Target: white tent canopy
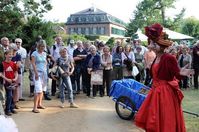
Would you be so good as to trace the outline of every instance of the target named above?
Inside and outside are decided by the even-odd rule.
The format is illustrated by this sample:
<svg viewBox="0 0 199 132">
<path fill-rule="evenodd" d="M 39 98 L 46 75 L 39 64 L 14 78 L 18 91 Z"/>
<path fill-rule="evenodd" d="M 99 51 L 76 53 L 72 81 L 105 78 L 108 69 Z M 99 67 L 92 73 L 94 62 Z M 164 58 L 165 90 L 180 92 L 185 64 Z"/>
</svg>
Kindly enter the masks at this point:
<svg viewBox="0 0 199 132">
<path fill-rule="evenodd" d="M 180 33 L 170 30 L 167 28 L 162 29 L 165 31 L 163 32 L 166 32 L 169 36 L 170 39 L 178 40 L 187 39 L 195 39 L 193 37 Z"/>
<path fill-rule="evenodd" d="M 169 28 L 165 28 L 162 30 L 168 34 L 170 39 L 176 40 L 191 39 L 195 39 L 193 37 L 180 33 L 167 29 Z M 140 39 L 142 41 L 147 41 L 147 36 L 144 34 L 142 32 L 139 28 L 136 33 L 138 35 L 138 39 Z"/>
<path fill-rule="evenodd" d="M 148 37 L 142 33 L 142 32 L 139 28 L 136 33 L 134 33 L 138 35 L 138 39 L 140 39 L 142 41 L 147 41 Z"/>
</svg>

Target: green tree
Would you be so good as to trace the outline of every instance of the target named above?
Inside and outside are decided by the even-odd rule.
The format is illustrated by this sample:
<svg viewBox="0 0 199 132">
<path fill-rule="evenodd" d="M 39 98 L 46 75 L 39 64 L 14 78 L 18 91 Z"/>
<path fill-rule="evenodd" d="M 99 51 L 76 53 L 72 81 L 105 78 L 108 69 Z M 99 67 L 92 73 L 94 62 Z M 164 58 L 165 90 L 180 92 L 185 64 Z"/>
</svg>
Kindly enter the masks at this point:
<svg viewBox="0 0 199 132">
<path fill-rule="evenodd" d="M 181 28 L 181 32 L 188 35 L 196 38 L 199 39 L 199 20 L 193 17 L 192 17 L 185 19 L 183 23 Z"/>
<path fill-rule="evenodd" d="M 22 31 L 21 30 L 24 24 L 23 14 L 22 16 L 21 12 L 17 11 L 17 8 L 13 7 L 12 8 L 6 7 L 5 7 L 3 11 L 2 9 L 0 12 L 1 16 L 0 14 L 0 33 L 1 31 L 0 38 L 1 38 L 5 36 L 9 38 L 11 40 L 15 39 L 16 37 L 20 37 L 22 35 Z"/>
<path fill-rule="evenodd" d="M 130 37 L 136 32 L 138 28 L 142 29 L 146 26 L 155 23 L 160 23 L 164 25 L 164 27 L 175 29 L 177 29 L 177 26 L 182 19 L 184 15 L 185 9 L 182 9 L 180 13 L 174 18 L 166 17 L 165 12 L 166 9 L 170 8 L 174 8 L 173 3 L 176 1 L 174 0 L 143 0 L 142 2 L 138 3 L 137 7 L 136 5 L 136 10 L 134 11 L 134 15 L 127 27 L 127 32 L 126 36 L 130 36 Z"/>
<path fill-rule="evenodd" d="M 105 43 L 112 49 L 114 47 L 115 39 L 116 38 L 112 37 Z"/>
<path fill-rule="evenodd" d="M 50 0 L 37 0 L 35 3 L 35 0 L 1 0 L 0 3 L 0 11 L 2 11 L 7 7 L 12 8 L 12 7 L 16 9 L 18 10 L 16 11 L 21 11 L 21 13 L 22 13 L 26 16 L 31 16 L 29 15 L 40 17 L 44 16 L 43 15 L 43 13 L 45 13 L 51 10 L 52 9 L 52 5 L 50 4 Z M 21 7 L 25 8 L 24 9 L 23 11 Z M 19 3 L 20 3 L 22 4 L 19 5 Z M 20 9 L 19 7 L 20 6 Z"/>
<path fill-rule="evenodd" d="M 43 37 L 47 42 L 49 44 L 54 43 L 53 38 L 55 34 L 52 28 L 54 23 L 42 21 L 40 18 L 42 17 L 44 13 L 52 9 L 52 7 L 50 4 L 50 0 L 37 0 L 35 3 L 35 0 L 1 0 L 0 3 L 0 33 L 1 31 L 0 37 L 6 36 L 7 37 L 12 40 L 18 37 L 22 38 L 26 48 L 30 47 L 34 42 L 37 35 L 42 35 Z"/>
<path fill-rule="evenodd" d="M 21 0 L 23 1 L 24 11 L 25 15 L 33 15 L 39 17 L 43 17 L 43 13 L 45 13 L 51 10 L 52 9 L 52 5 L 50 4 L 50 0 L 42 0 L 35 2 L 35 0 Z"/>
<path fill-rule="evenodd" d="M 52 45 L 54 43 L 54 39 L 56 35 L 56 34 L 53 29 L 53 23 L 51 22 L 46 22 L 39 18 L 35 16 L 31 16 L 33 17 L 28 17 L 28 22 L 24 25 L 22 29 L 23 35 L 22 37 L 25 45 L 25 47 L 30 48 L 34 43 L 35 45 L 35 41 L 38 35 L 41 35 L 44 40 L 46 40 L 46 41 L 48 45 Z"/>
</svg>

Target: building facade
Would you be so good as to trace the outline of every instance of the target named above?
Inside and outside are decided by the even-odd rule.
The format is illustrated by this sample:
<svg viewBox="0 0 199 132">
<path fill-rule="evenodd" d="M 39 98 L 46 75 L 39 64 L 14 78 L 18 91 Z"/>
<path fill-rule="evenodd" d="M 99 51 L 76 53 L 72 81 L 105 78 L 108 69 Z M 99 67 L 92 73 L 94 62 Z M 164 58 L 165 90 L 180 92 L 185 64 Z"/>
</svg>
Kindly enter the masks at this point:
<svg viewBox="0 0 199 132">
<path fill-rule="evenodd" d="M 66 23 L 67 29 L 67 33 L 70 34 L 74 34 L 93 35 L 99 35 L 111 37 L 124 37 L 126 31 L 125 26 L 126 28 L 126 23 L 125 23 L 121 20 L 99 9 L 92 7 L 74 14 L 71 14 Z"/>
</svg>

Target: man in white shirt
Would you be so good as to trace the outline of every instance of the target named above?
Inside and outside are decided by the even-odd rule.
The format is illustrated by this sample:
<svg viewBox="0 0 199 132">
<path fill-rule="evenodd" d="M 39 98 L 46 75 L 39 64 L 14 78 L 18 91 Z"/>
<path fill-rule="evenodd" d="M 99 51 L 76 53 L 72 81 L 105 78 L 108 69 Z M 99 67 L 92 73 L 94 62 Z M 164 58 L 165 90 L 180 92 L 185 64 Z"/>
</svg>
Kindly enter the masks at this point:
<svg viewBox="0 0 199 132">
<path fill-rule="evenodd" d="M 20 73 L 21 77 L 19 77 L 20 84 L 19 89 L 19 100 L 24 101 L 23 96 L 22 98 L 23 86 L 23 74 L 25 66 L 25 61 L 27 56 L 27 52 L 25 48 L 22 47 L 22 39 L 18 38 L 16 38 L 15 41 L 15 43 L 18 49 L 17 53 L 21 55 L 21 68 L 20 66 L 21 74 Z"/>
<path fill-rule="evenodd" d="M 16 38 L 15 41 L 16 44 L 18 49 L 17 54 L 18 52 L 21 56 L 22 62 L 22 73 L 23 73 L 25 65 L 25 60 L 27 57 L 27 50 L 26 49 L 22 47 L 22 39 L 18 38 Z"/>
<path fill-rule="evenodd" d="M 73 57 L 73 53 L 74 51 L 77 47 L 77 45 L 76 45 L 74 40 L 70 40 L 69 45 L 67 47 L 68 54 L 72 57 Z"/>
<path fill-rule="evenodd" d="M 136 47 L 141 47 L 141 51 L 140 54 L 143 55 L 144 55 L 147 50 L 148 52 L 148 49 L 144 46 L 141 44 L 141 40 L 139 39 L 135 39 L 135 40 L 131 42 L 133 42 L 132 46 L 134 54 L 135 53 L 137 53 Z"/>
<path fill-rule="evenodd" d="M 54 59 L 56 63 L 57 60 L 60 56 L 59 52 L 60 50 L 64 45 L 64 44 L 61 37 L 59 36 L 57 36 L 55 40 L 56 41 L 54 45 L 53 43 L 53 45 L 50 49 L 50 50 L 51 55 Z M 51 91 L 51 95 L 54 96 L 55 96 L 56 90 L 56 86 L 57 88 L 56 84 L 56 80 L 52 80 Z"/>
<path fill-rule="evenodd" d="M 50 52 L 55 61 L 60 57 L 59 51 L 61 48 L 62 46 L 63 48 L 64 44 L 61 37 L 59 36 L 57 36 L 55 40 L 56 41 L 54 45 L 53 43 L 53 45 L 50 49 Z"/>
</svg>

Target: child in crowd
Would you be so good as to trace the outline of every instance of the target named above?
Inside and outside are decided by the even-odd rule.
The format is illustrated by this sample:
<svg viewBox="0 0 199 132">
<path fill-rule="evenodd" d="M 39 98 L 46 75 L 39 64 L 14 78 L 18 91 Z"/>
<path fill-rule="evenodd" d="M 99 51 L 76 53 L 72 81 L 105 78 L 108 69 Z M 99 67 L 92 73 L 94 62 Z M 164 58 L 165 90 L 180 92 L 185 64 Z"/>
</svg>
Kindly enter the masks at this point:
<svg viewBox="0 0 199 132">
<path fill-rule="evenodd" d="M 5 81 L 4 84 L 5 89 L 6 93 L 6 104 L 5 113 L 7 116 L 11 116 L 13 112 L 13 114 L 14 114 L 18 113 L 14 110 L 13 95 L 13 91 L 16 87 L 16 82 L 18 78 L 18 69 L 16 63 L 12 62 L 11 60 L 13 56 L 12 50 L 8 50 L 4 53 L 5 57 L 5 62 L 4 60 L 0 66 L 0 78 L 1 76 L 4 80 Z"/>
</svg>

